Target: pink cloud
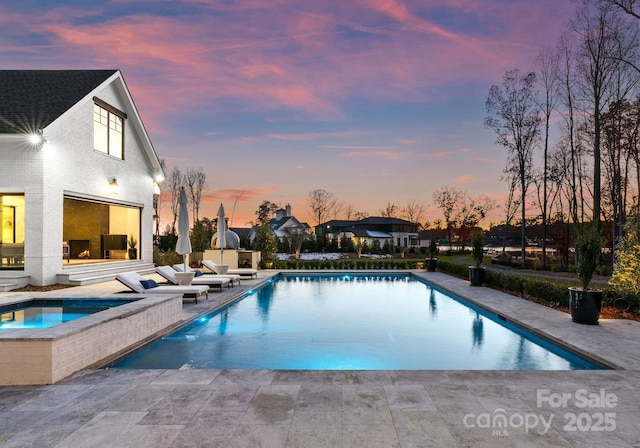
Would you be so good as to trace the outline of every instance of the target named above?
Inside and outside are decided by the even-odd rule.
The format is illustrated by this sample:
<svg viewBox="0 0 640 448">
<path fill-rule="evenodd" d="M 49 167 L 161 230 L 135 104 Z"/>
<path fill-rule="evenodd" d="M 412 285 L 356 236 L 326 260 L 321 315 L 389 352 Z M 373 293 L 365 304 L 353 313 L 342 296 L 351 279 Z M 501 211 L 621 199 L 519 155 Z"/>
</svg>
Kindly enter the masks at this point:
<svg viewBox="0 0 640 448">
<path fill-rule="evenodd" d="M 433 160 L 447 158 L 451 156 L 454 156 L 458 154 L 465 153 L 469 152 L 469 150 L 465 148 L 460 149 L 445 151 L 439 151 L 422 154 L 422 157 L 428 160 Z"/>
<path fill-rule="evenodd" d="M 404 154 L 403 153 L 383 151 L 352 151 L 341 154 L 341 157 L 354 158 L 352 157 L 371 158 L 382 158 L 394 160 L 398 160 L 404 158 Z"/>
<path fill-rule="evenodd" d="M 516 16 L 516 6 L 520 12 L 523 4 L 494 6 L 489 1 L 475 7 L 473 2 L 458 1 L 448 6 L 450 12 L 458 10 L 486 23 L 493 13 L 504 26 L 505 39 L 484 39 L 479 34 L 471 35 L 468 30 L 454 31 L 424 18 L 434 6 L 410 0 L 366 0 L 329 5 L 319 2 L 294 3 L 290 0 L 271 2 L 244 0 L 231 3 L 188 1 L 184 14 L 170 17 L 147 14 L 133 14 L 103 21 L 77 22 L 82 17 L 103 17 L 102 7 L 79 9 L 51 7 L 38 18 L 0 9 L 0 23 L 25 35 L 44 32 L 51 40 L 51 45 L 73 60 L 72 66 L 82 67 L 90 60 L 92 65 L 122 68 L 137 101 L 144 106 L 144 116 L 156 132 L 166 132 L 161 123 L 162 114 L 174 114 L 187 107 L 205 107 L 223 112 L 228 105 L 224 99 L 241 100 L 236 107 L 257 111 L 290 110 L 314 119 L 345 119 L 342 104 L 346 98 L 354 97 L 422 103 L 443 93 L 434 86 L 466 80 L 471 72 L 476 80 L 491 79 L 513 64 L 514 58 L 528 58 L 519 42 L 530 42 L 529 36 L 536 33 L 533 20 Z M 365 41 L 345 39 L 350 30 L 371 37 Z M 46 47 L 27 47 L 27 51 L 47 57 Z M 533 17 L 542 8 L 527 5 Z M 515 20 L 527 28 L 525 34 L 513 24 Z M 122 3 L 145 3 L 139 0 L 118 0 Z M 5 48 L 12 48 L 12 42 L 2 42 Z M 381 24 L 380 16 L 393 21 Z M 57 63 L 69 66 L 69 59 Z M 171 101 L 167 101 L 166 93 L 171 91 Z M 229 20 L 239 14 L 242 20 Z M 17 31 L 18 22 L 25 30 Z M 518 39 L 508 38 L 510 32 Z"/>
<path fill-rule="evenodd" d="M 457 177 L 453 179 L 454 182 L 458 184 L 467 184 L 472 183 L 476 181 L 476 176 L 474 175 L 463 175 Z"/>
<path fill-rule="evenodd" d="M 337 131 L 335 132 L 326 132 L 290 133 L 285 134 L 271 133 L 265 135 L 266 138 L 281 140 L 301 141 L 319 139 L 317 138 L 338 137 L 347 137 L 358 136 L 365 133 L 361 131 Z"/>
<path fill-rule="evenodd" d="M 202 198 L 202 202 L 207 203 L 218 203 L 225 200 L 243 203 L 251 202 L 267 193 L 278 191 L 280 187 L 273 185 L 254 188 L 232 189 L 225 189 L 213 191 L 203 195 Z"/>
<path fill-rule="evenodd" d="M 362 150 L 375 149 L 396 149 L 392 146 L 368 146 L 364 145 L 362 146 L 340 145 L 320 145 L 316 148 L 331 149 L 337 149 L 341 150 L 348 149 Z"/>
</svg>

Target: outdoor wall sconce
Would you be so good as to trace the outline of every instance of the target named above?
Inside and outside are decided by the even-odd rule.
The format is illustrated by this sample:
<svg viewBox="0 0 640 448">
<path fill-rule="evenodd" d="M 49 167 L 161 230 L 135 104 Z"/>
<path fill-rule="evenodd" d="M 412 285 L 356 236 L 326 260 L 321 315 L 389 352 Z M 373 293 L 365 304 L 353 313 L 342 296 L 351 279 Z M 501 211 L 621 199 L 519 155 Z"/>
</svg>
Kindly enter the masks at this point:
<svg viewBox="0 0 640 448">
<path fill-rule="evenodd" d="M 28 139 L 31 144 L 35 146 L 42 145 L 48 141 L 43 137 L 42 130 L 41 130 L 28 134 Z"/>
<path fill-rule="evenodd" d="M 114 177 L 111 177 L 109 181 L 109 194 L 113 195 L 117 195 L 118 193 L 119 187 L 117 181 L 118 180 Z"/>
</svg>

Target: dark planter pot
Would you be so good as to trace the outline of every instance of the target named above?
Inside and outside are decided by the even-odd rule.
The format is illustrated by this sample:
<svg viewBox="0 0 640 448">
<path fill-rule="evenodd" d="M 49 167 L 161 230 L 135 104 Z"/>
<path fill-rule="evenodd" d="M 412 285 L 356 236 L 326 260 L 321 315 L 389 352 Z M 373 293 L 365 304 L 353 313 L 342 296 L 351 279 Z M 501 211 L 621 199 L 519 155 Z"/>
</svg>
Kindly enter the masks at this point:
<svg viewBox="0 0 640 448">
<path fill-rule="evenodd" d="M 437 267 L 437 259 L 426 259 L 427 271 L 431 272 L 435 272 Z"/>
<path fill-rule="evenodd" d="M 484 283 L 485 279 L 485 275 L 486 269 L 483 267 L 473 266 L 469 266 L 469 279 L 471 286 L 480 286 Z"/>
<path fill-rule="evenodd" d="M 601 310 L 603 293 L 601 290 L 595 289 L 588 289 L 586 290 L 580 287 L 569 288 L 569 306 L 573 322 L 593 325 L 598 324 Z"/>
<path fill-rule="evenodd" d="M 137 259 L 137 249 L 128 249 L 128 256 L 130 260 L 134 260 Z"/>
</svg>

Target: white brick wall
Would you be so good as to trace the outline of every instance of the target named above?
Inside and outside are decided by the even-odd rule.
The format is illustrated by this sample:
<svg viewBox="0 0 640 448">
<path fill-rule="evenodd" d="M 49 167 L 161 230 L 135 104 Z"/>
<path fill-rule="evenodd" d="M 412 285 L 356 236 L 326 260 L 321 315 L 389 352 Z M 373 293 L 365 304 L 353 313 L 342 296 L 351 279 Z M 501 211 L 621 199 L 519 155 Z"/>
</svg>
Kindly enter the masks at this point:
<svg viewBox="0 0 640 448">
<path fill-rule="evenodd" d="M 137 115 L 127 108 L 127 103 L 119 91 L 120 79 L 99 91 L 94 92 L 69 110 L 46 128 L 43 134 L 48 141 L 43 147 L 34 147 L 21 137 L 0 135 L 0 193 L 16 192 L 25 194 L 26 211 L 25 262 L 25 273 L 31 277 L 30 284 L 43 285 L 55 283 L 62 263 L 62 227 L 64 193 L 142 207 L 141 226 L 141 240 L 138 249 L 143 260 L 150 261 L 152 256 L 153 210 L 153 189 L 154 175 L 140 140 L 136 135 L 133 123 Z M 125 155 L 124 161 L 93 150 L 93 95 L 129 114 L 125 124 Z M 108 181 L 112 176 L 117 178 L 119 189 L 118 197 L 110 197 L 108 193 Z"/>
</svg>

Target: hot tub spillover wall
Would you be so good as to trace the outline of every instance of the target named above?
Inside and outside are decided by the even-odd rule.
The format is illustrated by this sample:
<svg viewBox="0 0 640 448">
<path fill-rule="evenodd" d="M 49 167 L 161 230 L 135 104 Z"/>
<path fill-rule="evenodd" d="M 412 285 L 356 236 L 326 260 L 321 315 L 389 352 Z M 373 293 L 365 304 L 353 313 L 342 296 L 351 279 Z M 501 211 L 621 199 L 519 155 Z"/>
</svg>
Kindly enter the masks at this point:
<svg viewBox="0 0 640 448">
<path fill-rule="evenodd" d="M 52 384 L 134 345 L 183 319 L 182 297 L 159 296 L 142 299 L 53 327 L 41 329 L 16 329 L 0 333 L 0 385 L 21 385 Z"/>
</svg>

